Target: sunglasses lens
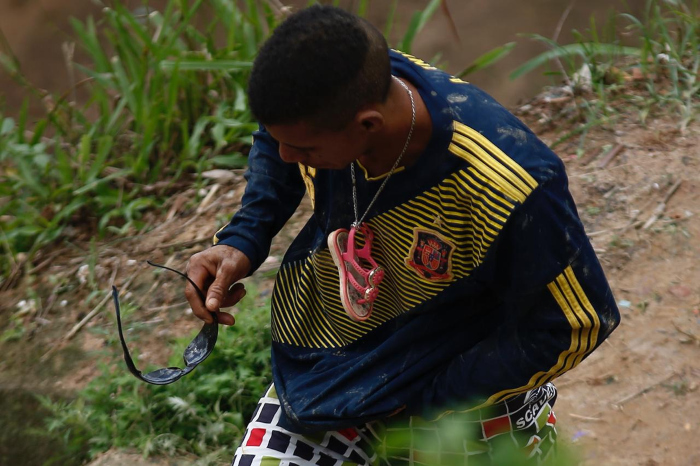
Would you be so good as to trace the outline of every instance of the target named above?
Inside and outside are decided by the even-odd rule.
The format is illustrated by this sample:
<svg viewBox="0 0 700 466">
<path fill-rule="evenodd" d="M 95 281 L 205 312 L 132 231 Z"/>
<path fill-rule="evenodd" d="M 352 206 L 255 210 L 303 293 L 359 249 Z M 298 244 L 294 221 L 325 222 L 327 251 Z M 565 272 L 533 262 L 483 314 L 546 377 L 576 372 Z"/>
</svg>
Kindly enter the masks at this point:
<svg viewBox="0 0 700 466">
<path fill-rule="evenodd" d="M 211 324 L 205 324 L 198 334 L 187 347 L 184 352 L 183 358 L 186 366 L 193 366 L 198 364 L 207 358 L 212 351 L 216 342 L 218 335 L 218 325 L 216 322 Z"/>
<path fill-rule="evenodd" d="M 145 374 L 141 374 L 141 378 L 145 381 L 152 384 L 159 385 L 165 385 L 174 382 L 180 378 L 188 372 L 181 369 L 172 367 L 173 368 L 164 368 Z"/>
</svg>

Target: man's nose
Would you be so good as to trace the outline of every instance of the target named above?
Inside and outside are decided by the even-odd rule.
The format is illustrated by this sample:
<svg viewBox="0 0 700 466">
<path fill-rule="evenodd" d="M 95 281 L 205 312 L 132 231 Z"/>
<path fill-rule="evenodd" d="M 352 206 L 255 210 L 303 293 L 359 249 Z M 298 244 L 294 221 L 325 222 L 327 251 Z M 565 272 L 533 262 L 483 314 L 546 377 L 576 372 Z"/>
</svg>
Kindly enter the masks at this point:
<svg viewBox="0 0 700 466">
<path fill-rule="evenodd" d="M 288 163 L 298 163 L 303 161 L 306 157 L 306 152 L 286 145 L 284 144 L 280 144 L 279 149 L 279 153 L 282 160 Z"/>
</svg>

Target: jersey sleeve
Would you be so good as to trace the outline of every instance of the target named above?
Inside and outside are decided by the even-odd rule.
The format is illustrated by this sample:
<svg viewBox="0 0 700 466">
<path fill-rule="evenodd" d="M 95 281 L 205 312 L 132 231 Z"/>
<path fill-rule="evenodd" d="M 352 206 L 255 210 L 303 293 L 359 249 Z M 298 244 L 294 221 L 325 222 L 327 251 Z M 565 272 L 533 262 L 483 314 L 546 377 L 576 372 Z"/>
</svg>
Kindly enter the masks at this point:
<svg viewBox="0 0 700 466">
<path fill-rule="evenodd" d="M 602 268 L 586 236 L 567 188 L 566 177 L 562 169 L 561 174 L 538 187 L 513 214 L 480 274 L 480 278 L 500 299 L 496 310 L 502 323 L 469 350 L 452 359 L 425 390 L 420 403 L 422 407 L 468 406 L 474 408 L 487 406 L 543 385 L 575 367 L 603 342 L 619 323 L 620 316 Z"/>
<path fill-rule="evenodd" d="M 228 245 L 240 250 L 249 258 L 252 264 L 251 273 L 257 269 L 268 256 L 272 238 L 278 233 L 294 212 L 303 198 L 305 187 L 297 165 L 284 162 L 279 155 L 278 144 L 262 127 L 253 134 L 254 142 L 248 158 L 248 168 L 245 174 L 247 184 L 242 200 L 241 207 L 228 224 L 216 233 L 213 241 L 215 245 Z"/>
</svg>

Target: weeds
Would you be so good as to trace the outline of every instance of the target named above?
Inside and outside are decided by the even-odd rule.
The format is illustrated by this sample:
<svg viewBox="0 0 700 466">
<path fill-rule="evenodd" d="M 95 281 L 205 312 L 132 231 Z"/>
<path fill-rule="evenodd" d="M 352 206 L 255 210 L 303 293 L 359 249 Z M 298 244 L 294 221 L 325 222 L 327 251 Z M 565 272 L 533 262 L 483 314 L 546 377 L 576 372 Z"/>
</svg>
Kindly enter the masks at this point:
<svg viewBox="0 0 700 466">
<path fill-rule="evenodd" d="M 564 45 L 538 35 L 528 36 L 547 45 L 550 50 L 528 61 L 512 73 L 511 78 L 522 76 L 553 60 L 559 64 L 559 71 L 550 74 L 564 80 L 566 90 L 572 97 L 573 106 L 567 107 L 571 118 L 581 123 L 577 128 L 561 137 L 554 146 L 580 134 L 582 142 L 590 128 L 611 123 L 619 113 L 616 108 L 621 105 L 634 105 L 643 124 L 654 109 L 669 108 L 680 115 L 679 127 L 682 132 L 697 115 L 700 86 L 697 78 L 700 67 L 700 20 L 697 1 L 669 0 L 647 0 L 642 19 L 626 13 L 611 17 L 602 29 L 591 19 L 590 28 L 584 33 L 574 32 L 577 42 Z M 635 42 L 635 46 L 621 45 L 629 37 Z"/>
<path fill-rule="evenodd" d="M 100 20 L 72 21 L 79 45 L 89 56 L 89 65 L 75 65 L 87 78 L 73 85 L 90 87 L 90 98 L 82 108 L 68 101 L 71 91 L 59 97 L 50 96 L 22 78 L 20 66 L 7 49 L 0 57 L 3 65 L 31 94 L 42 99 L 48 109 L 45 116 L 32 124 L 25 104 L 17 120 L 0 117 L 0 229 L 4 254 L 9 260 L 0 262 L 0 275 L 7 276 L 19 253 L 30 259 L 39 248 L 63 237 L 68 226 L 79 226 L 93 233 L 126 233 L 143 228 L 142 213 L 161 204 L 167 196 L 167 186 L 147 195 L 144 188 L 160 180 L 175 181 L 185 175 L 214 167 L 241 168 L 246 162 L 241 153 L 256 126 L 247 108 L 244 90 L 252 60 L 261 41 L 276 22 L 269 7 L 247 0 L 243 11 L 230 0 L 215 0 L 206 3 L 213 19 L 200 31 L 194 25 L 203 18 L 204 2 L 170 1 L 163 12 L 152 10 L 133 12 L 117 1 L 108 3 Z M 225 31 L 224 45 L 213 38 Z"/>
<path fill-rule="evenodd" d="M 223 0 L 170 0 L 161 11 L 145 5 L 131 11 L 119 0 L 102 0 L 103 12 L 99 19 L 71 20 L 77 44 L 69 43 L 63 47 L 69 63 L 76 45 L 88 58 L 85 64 L 68 64 L 73 86 L 59 97 L 33 86 L 21 73 L 21 67 L 0 33 L 0 64 L 26 89 L 29 96 L 42 101 L 47 113 L 36 121 L 31 121 L 26 102 L 17 120 L 0 117 L 0 249 L 7 260 L 0 261 L 0 277 L 16 276 L 40 248 L 84 230 L 90 235 L 109 233 L 123 235 L 144 229 L 143 212 L 160 207 L 172 192 L 168 187 L 187 175 L 196 177 L 210 168 L 243 168 L 251 132 L 258 127 L 248 109 L 245 91 L 250 68 L 260 45 L 278 22 L 277 12 L 267 2 Z M 440 6 L 447 11 L 443 0 L 431 0 L 424 10 L 416 12 L 397 45 L 409 53 L 415 39 Z M 480 59 L 462 74 L 490 65 L 511 50 L 510 45 Z M 78 105 L 73 98 L 77 87 L 88 87 L 89 97 L 84 105 Z M 387 36 L 392 30 L 396 0 L 385 25 Z M 369 2 L 361 0 L 356 13 L 365 15 Z"/>
<path fill-rule="evenodd" d="M 71 402 L 55 402 L 42 397 L 42 404 L 52 412 L 47 425 L 50 435 L 64 439 L 67 450 L 78 451 L 87 448 L 91 457 L 112 447 L 137 448 L 145 455 L 193 453 L 200 457 L 231 458 L 258 400 L 270 382 L 269 346 L 270 342 L 268 303 L 256 303 L 248 296 L 239 305 L 241 310 L 236 327 L 221 329 L 215 352 L 191 374 L 170 386 L 151 386 L 141 382 L 128 373 L 121 360 L 119 341 L 113 338 L 108 340 L 113 359 L 119 359 L 119 365 L 100 365 L 98 376 Z M 182 350 L 190 340 L 190 336 L 178 339 L 172 346 L 174 354 L 169 362 L 172 366 L 181 364 Z"/>
</svg>

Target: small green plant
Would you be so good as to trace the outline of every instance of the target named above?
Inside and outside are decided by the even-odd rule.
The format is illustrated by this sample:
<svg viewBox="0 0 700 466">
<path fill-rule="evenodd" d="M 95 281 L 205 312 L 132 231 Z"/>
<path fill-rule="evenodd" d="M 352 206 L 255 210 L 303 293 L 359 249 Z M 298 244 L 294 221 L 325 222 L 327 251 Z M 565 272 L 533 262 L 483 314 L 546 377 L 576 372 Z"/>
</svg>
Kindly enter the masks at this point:
<svg viewBox="0 0 700 466">
<path fill-rule="evenodd" d="M 170 1 L 161 12 L 145 7 L 131 12 L 121 1 L 106 2 L 100 19 L 72 20 L 78 43 L 89 59 L 85 65 L 71 64 L 87 77 L 72 85 L 88 87 L 90 96 L 83 107 L 70 100 L 72 89 L 60 96 L 47 95 L 23 77 L 21 67 L 4 40 L 0 40 L 0 64 L 23 85 L 31 97 L 41 99 L 48 112 L 36 121 L 30 121 L 27 101 L 16 119 L 0 117 L 0 235 L 3 253 L 12 260 L 0 261 L 0 276 L 8 276 L 19 253 L 30 259 L 37 249 L 61 238 L 69 225 L 88 229 L 90 233 L 125 233 L 143 228 L 140 217 L 145 210 L 159 206 L 169 195 L 168 185 L 188 173 L 199 173 L 213 167 L 240 168 L 246 164 L 242 152 L 249 143 L 250 133 L 257 128 L 247 107 L 244 89 L 252 61 L 262 40 L 277 22 L 269 6 L 248 0 L 240 7 L 232 0 Z M 214 13 L 202 29 L 195 27 L 206 7 Z M 160 180 L 160 188 L 147 190 Z M 224 40 L 214 40 L 223 32 Z"/>
<path fill-rule="evenodd" d="M 519 466 L 524 466 L 533 464 L 530 454 L 539 454 L 545 459 L 537 463 L 549 466 L 567 466 L 579 463 L 579 453 L 559 435 L 549 426 L 543 428 L 535 435 L 516 431 L 494 436 L 485 442 L 480 421 L 460 419 L 460 413 L 455 413 L 444 417 L 436 421 L 427 421 L 414 418 L 410 421 L 395 422 L 388 424 L 377 450 L 378 455 L 390 464 L 401 463 L 410 456 L 423 465 L 460 466 L 468 463 Z M 471 456 L 465 456 L 465 450 L 470 452 Z"/>
<path fill-rule="evenodd" d="M 676 396 L 684 396 L 693 391 L 692 385 L 687 378 L 683 377 L 680 380 L 672 382 L 668 382 L 661 385 L 669 390 Z"/>
<path fill-rule="evenodd" d="M 641 43 L 639 65 L 644 75 L 648 76 L 646 83 L 649 92 L 656 104 L 677 109 L 681 116 L 680 127 L 683 131 L 695 116 L 698 105 L 698 92 L 700 88 L 698 81 L 698 71 L 700 67 L 700 20 L 697 1 L 667 0 L 647 0 L 644 19 L 640 20 L 628 14 L 621 15 L 630 22 L 630 29 L 638 33 Z"/>
<path fill-rule="evenodd" d="M 152 386 L 139 381 L 128 372 L 121 359 L 121 350 L 118 340 L 112 339 L 110 343 L 115 364 L 101 364 L 98 375 L 72 402 L 56 402 L 42 397 L 42 404 L 52 412 L 48 422 L 48 433 L 61 438 L 74 450 L 87 449 L 90 457 L 113 447 L 139 449 L 145 455 L 169 455 L 192 453 L 200 457 L 220 457 L 231 458 L 259 398 L 271 381 L 270 355 L 269 302 L 255 303 L 252 292 L 238 305 L 241 311 L 234 327 L 221 329 L 216 347 L 210 357 L 189 375 L 169 386 Z M 169 363 L 175 366 L 182 365 L 182 351 L 193 336 L 178 339 L 172 346 L 173 355 Z"/>
<path fill-rule="evenodd" d="M 69 75 L 75 77 L 71 89 L 56 97 L 27 81 L 18 62 L 0 33 L 0 65 L 23 86 L 31 98 L 42 101 L 47 113 L 36 121 L 30 119 L 28 100 L 16 119 L 0 116 L 0 250 L 7 260 L 0 260 L 0 278 L 16 272 L 40 249 L 80 227 L 92 234 L 127 234 L 144 229 L 143 212 L 160 207 L 172 192 L 171 186 L 186 174 L 199 174 L 213 167 L 242 168 L 246 163 L 245 155 L 252 131 L 258 127 L 248 109 L 245 91 L 249 72 L 259 46 L 283 15 L 271 6 L 277 2 L 218 0 L 169 0 L 160 11 L 147 5 L 131 10 L 120 0 L 98 0 L 104 7 L 99 17 L 72 21 L 77 44 L 67 44 L 68 57 L 77 46 L 87 58 L 85 63 L 70 63 Z M 416 37 L 440 7 L 449 15 L 445 0 L 431 0 L 424 10 L 415 12 L 407 29 L 394 45 L 409 53 Z M 494 63 L 512 49 L 512 43 L 481 56 L 458 76 L 463 76 Z M 72 100 L 78 86 L 89 89 L 89 97 L 83 106 Z M 394 0 L 385 25 L 386 36 L 391 35 L 398 0 Z M 356 13 L 365 15 L 370 1 L 360 1 Z"/>
<path fill-rule="evenodd" d="M 680 114 L 679 126 L 682 131 L 697 114 L 700 86 L 697 75 L 700 68 L 700 19 L 697 0 L 647 0 L 642 18 L 638 18 L 626 12 L 612 17 L 603 28 L 599 28 L 592 17 L 589 29 L 584 33 L 573 31 L 577 42 L 563 45 L 539 35 L 528 36 L 547 45 L 549 50 L 523 64 L 510 75 L 516 78 L 554 61 L 558 70 L 550 73 L 564 82 L 571 94 L 574 105 L 567 108 L 570 118 L 580 123 L 576 129 L 565 134 L 555 142 L 555 146 L 575 136 L 581 136 L 581 142 L 592 127 L 613 123 L 619 112 L 615 109 L 621 105 L 632 105 L 638 108 L 640 119 L 643 123 L 654 108 L 669 108 Z M 623 46 L 623 36 L 634 41 L 637 46 Z"/>
</svg>

